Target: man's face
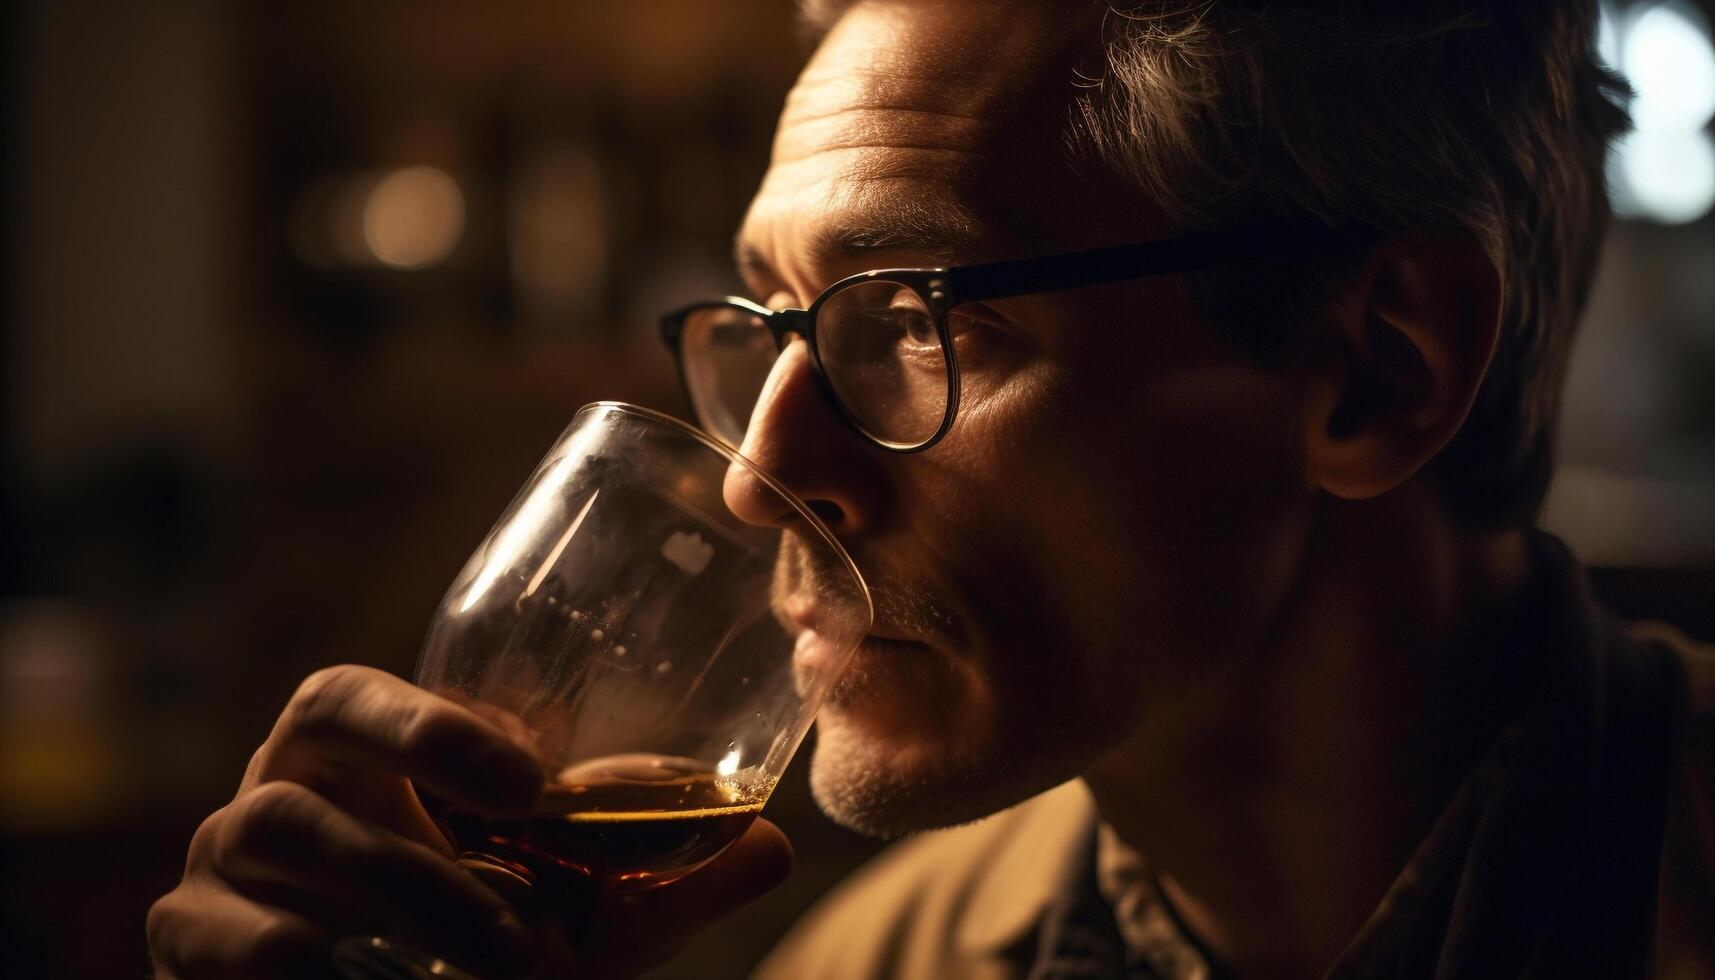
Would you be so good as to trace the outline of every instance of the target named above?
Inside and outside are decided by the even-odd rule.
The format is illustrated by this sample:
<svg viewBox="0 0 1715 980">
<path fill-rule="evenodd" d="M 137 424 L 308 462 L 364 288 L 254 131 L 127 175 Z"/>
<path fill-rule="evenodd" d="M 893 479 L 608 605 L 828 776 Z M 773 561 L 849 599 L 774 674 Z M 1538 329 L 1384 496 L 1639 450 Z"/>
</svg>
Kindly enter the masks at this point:
<svg viewBox="0 0 1715 980">
<path fill-rule="evenodd" d="M 811 781 L 821 805 L 841 822 L 884 835 L 978 818 L 1080 773 L 1189 687 L 1221 670 L 1253 639 L 1281 584 L 1280 568 L 1307 497 L 1299 454 L 1300 389 L 1219 342 L 1195 317 L 1175 280 L 1162 278 L 961 307 L 952 318 L 963 381 L 959 416 L 944 441 L 921 455 L 895 455 L 870 446 L 843 424 L 815 384 L 804 345 L 794 340 L 774 368 L 743 450 L 813 504 L 852 553 L 877 595 L 877 625 L 822 715 Z M 756 297 L 775 306 L 804 306 L 834 279 L 867 269 L 977 263 L 1164 237 L 1174 232 L 1155 210 L 1091 162 L 1074 169 L 1064 146 L 1075 80 L 1098 29 L 1085 4 L 916 3 L 861 3 L 833 29 L 787 99 L 769 169 L 739 237 L 745 274 Z"/>
</svg>

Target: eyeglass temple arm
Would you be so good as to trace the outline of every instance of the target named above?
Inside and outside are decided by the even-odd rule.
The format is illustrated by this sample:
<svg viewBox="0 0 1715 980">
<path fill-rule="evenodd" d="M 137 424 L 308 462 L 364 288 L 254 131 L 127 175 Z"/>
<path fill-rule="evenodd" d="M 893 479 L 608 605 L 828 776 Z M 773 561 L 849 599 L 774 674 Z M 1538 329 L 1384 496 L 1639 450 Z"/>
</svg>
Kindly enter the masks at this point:
<svg viewBox="0 0 1715 980">
<path fill-rule="evenodd" d="M 1181 272 L 1308 251 L 1324 251 L 1371 244 L 1376 236 L 1369 231 L 1335 230 L 1309 221 L 1194 234 L 1144 243 L 1107 247 L 1046 257 L 999 262 L 948 269 L 949 291 L 954 302 L 961 303 L 1026 295 Z"/>
</svg>

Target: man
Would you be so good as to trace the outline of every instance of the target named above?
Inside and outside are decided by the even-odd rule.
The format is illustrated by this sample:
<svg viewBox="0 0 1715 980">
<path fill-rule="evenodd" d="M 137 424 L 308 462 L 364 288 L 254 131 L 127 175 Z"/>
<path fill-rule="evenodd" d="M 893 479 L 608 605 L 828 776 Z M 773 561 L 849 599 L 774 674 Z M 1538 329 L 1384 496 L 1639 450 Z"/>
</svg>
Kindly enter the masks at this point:
<svg viewBox="0 0 1715 980">
<path fill-rule="evenodd" d="M 1558 387 L 1605 223 L 1603 151 L 1624 123 L 1611 77 L 1592 59 L 1593 3 L 1288 5 L 1239 0 L 1195 4 L 872 0 L 813 9 L 827 34 L 785 104 L 771 166 L 739 236 L 740 265 L 758 304 L 704 303 L 669 320 L 700 417 L 805 498 L 847 545 L 877 591 L 878 623 L 820 721 L 811 784 L 834 820 L 892 836 L 1000 816 L 906 842 L 806 920 L 763 969 L 769 976 L 1189 977 L 1703 975 L 1715 970 L 1709 655 L 1625 636 L 1592 606 L 1565 548 L 1529 528 L 1548 481 Z M 515 813 L 536 789 L 531 760 L 473 715 L 380 673 L 347 667 L 308 680 L 258 753 L 237 796 L 193 840 L 185 881 L 151 911 L 150 940 L 162 976 L 298 975 L 324 969 L 331 938 L 384 926 L 489 972 L 628 970 L 774 883 L 789 852 L 765 822 L 700 873 L 608 909 L 568 911 L 553 935 L 528 936 L 497 896 L 453 867 L 407 780 L 477 810 Z M 717 343 L 762 351 L 753 401 L 708 383 Z M 872 269 L 953 270 L 849 279 Z"/>
</svg>

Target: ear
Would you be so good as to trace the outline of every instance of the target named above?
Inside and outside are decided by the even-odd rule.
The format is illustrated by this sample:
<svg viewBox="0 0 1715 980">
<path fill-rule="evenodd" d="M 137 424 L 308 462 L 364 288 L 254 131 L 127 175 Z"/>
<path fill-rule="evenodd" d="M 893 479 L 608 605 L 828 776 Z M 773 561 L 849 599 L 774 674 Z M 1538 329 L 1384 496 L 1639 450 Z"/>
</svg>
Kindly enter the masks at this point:
<svg viewBox="0 0 1715 980">
<path fill-rule="evenodd" d="M 1307 469 L 1311 484 L 1344 499 L 1364 499 L 1384 494 L 1407 481 L 1451 440 L 1468 414 L 1495 350 L 1499 329 L 1501 286 L 1496 268 L 1473 243 L 1394 240 L 1375 247 L 1355 282 L 1330 309 L 1324 344 L 1310 365 L 1310 411 L 1306 421 Z"/>
</svg>

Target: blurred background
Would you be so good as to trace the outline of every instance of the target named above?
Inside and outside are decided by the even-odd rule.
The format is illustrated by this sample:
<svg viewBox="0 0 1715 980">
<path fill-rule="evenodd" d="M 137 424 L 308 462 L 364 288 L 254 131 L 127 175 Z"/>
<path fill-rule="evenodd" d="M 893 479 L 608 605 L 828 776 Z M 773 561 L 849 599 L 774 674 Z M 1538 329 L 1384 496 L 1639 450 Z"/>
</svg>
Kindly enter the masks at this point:
<svg viewBox="0 0 1715 980">
<path fill-rule="evenodd" d="M 427 617 L 464 559 L 578 405 L 607 397 L 685 411 L 652 323 L 660 308 L 704 293 L 733 291 L 730 237 L 763 171 L 774 117 L 804 53 L 789 0 L 460 3 L 23 0 L 4 6 L 4 419 L 0 474 L 0 972 L 15 976 L 137 976 L 145 970 L 141 923 L 149 901 L 175 884 L 193 827 L 225 800 L 298 679 L 318 666 L 355 660 L 409 675 Z M 1560 472 L 1544 521 L 1593 565 L 1596 588 L 1625 615 L 1670 617 L 1692 633 L 1715 639 L 1715 156 L 1715 71 L 1706 4 L 1616 4 L 1605 14 L 1604 52 L 1637 86 L 1639 130 L 1614 153 L 1610 178 L 1624 218 L 1612 233 L 1568 384 Z M 810 898 L 874 848 L 815 815 L 798 766 L 769 809 L 795 840 L 803 867 L 790 884 L 688 950 L 657 976 L 738 977 Z"/>
</svg>

